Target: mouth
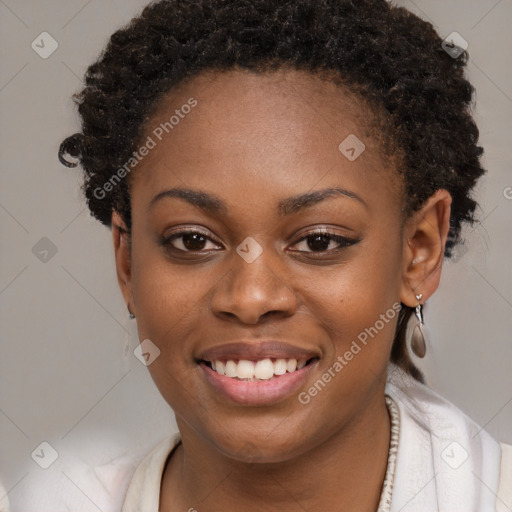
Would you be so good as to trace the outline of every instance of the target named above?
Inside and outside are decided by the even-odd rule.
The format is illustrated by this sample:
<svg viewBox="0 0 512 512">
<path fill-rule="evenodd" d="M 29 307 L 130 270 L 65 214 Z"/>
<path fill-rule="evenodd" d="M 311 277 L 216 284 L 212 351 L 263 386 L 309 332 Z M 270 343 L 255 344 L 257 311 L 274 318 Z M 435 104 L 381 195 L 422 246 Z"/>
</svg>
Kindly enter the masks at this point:
<svg viewBox="0 0 512 512">
<path fill-rule="evenodd" d="M 209 385 L 223 397 L 242 405 L 262 406 L 272 404 L 287 398 L 297 391 L 305 382 L 310 372 L 320 359 L 317 353 L 279 342 L 253 342 L 249 343 L 241 342 L 221 346 L 210 349 L 200 354 L 196 361 L 203 372 Z"/>
<path fill-rule="evenodd" d="M 234 360 L 236 359 L 210 361 L 202 360 L 199 363 L 206 366 L 219 375 L 238 380 L 249 382 L 253 382 L 270 380 L 283 375 L 296 372 L 307 366 L 319 358 L 313 357 L 309 359 L 281 358 L 276 359 L 266 358 L 253 361 L 246 359 Z"/>
</svg>

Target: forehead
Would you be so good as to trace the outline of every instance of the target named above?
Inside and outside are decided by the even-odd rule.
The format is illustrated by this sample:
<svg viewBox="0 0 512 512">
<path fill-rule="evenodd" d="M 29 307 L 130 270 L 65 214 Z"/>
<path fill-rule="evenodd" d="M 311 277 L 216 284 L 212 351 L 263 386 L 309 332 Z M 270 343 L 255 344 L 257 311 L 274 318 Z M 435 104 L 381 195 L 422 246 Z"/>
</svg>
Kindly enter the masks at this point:
<svg viewBox="0 0 512 512">
<path fill-rule="evenodd" d="M 353 184 L 355 177 L 359 188 L 375 187 L 380 179 L 381 194 L 386 189 L 395 194 L 399 193 L 401 185 L 394 167 L 384 153 L 381 145 L 382 135 L 376 132 L 375 114 L 367 104 L 345 87 L 305 71 L 283 69 L 259 74 L 249 71 L 207 72 L 193 78 L 164 96 L 145 126 L 143 140 L 150 136 L 156 144 L 134 174 L 134 182 L 154 191 L 167 185 L 173 177 L 193 185 L 212 186 L 236 176 L 240 184 L 263 178 L 277 191 L 289 188 L 291 179 L 302 187 L 314 187 L 321 177 L 330 174 L 344 174 L 346 183 Z M 347 158 L 361 152 L 364 147 L 364 152 L 355 161 Z"/>
</svg>

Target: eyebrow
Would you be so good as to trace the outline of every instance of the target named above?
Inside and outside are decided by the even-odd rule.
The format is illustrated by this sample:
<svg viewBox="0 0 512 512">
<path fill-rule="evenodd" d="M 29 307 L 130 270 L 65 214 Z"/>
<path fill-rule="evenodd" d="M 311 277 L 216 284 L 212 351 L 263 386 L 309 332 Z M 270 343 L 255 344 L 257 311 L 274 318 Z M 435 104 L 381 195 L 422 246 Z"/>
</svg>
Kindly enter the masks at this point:
<svg viewBox="0 0 512 512">
<path fill-rule="evenodd" d="M 199 208 L 209 213 L 214 214 L 225 213 L 227 208 L 224 202 L 218 198 L 214 196 L 201 191 L 181 188 L 173 188 L 175 189 L 166 190 L 159 193 L 152 199 L 148 206 L 148 210 L 152 208 L 155 204 L 165 198 L 177 198 L 182 199 Z"/>
<path fill-rule="evenodd" d="M 329 197 L 342 196 L 357 200 L 366 207 L 366 202 L 356 194 L 346 189 L 336 187 L 334 188 L 328 188 L 291 197 L 281 201 L 278 204 L 277 211 L 282 216 L 291 215 L 314 205 Z M 181 188 L 173 188 L 159 193 L 149 203 L 148 210 L 152 208 L 155 204 L 165 198 L 177 198 L 182 199 L 199 208 L 211 214 L 215 214 L 226 213 L 228 209 L 225 203 L 216 196 L 197 190 Z"/>
<path fill-rule="evenodd" d="M 282 201 L 278 205 L 278 211 L 283 216 L 292 214 L 314 205 L 327 198 L 341 195 L 358 201 L 365 206 L 367 206 L 366 202 L 356 194 L 346 189 L 336 187 L 334 188 L 328 188 L 291 197 Z"/>
</svg>

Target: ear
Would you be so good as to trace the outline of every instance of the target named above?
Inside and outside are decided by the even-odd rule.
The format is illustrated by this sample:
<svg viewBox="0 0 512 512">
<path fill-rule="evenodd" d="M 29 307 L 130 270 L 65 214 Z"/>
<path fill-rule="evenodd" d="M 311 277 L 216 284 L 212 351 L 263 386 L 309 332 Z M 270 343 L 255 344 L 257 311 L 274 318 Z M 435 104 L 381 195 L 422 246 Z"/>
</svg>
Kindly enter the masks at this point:
<svg viewBox="0 0 512 512">
<path fill-rule="evenodd" d="M 435 292 L 439 285 L 446 243 L 450 225 L 450 213 L 452 198 L 447 190 L 438 190 L 426 201 L 422 208 L 411 217 L 406 223 L 403 231 L 404 239 L 403 275 L 400 298 L 402 303 L 411 307 L 417 306 L 419 302 L 423 303 Z M 415 296 L 419 294 L 423 295 L 420 301 Z"/>
<path fill-rule="evenodd" d="M 133 301 L 133 296 L 131 282 L 131 261 L 129 235 L 126 225 L 117 211 L 113 210 L 111 222 L 117 276 L 119 285 L 128 309 L 132 314 L 136 315 L 135 307 Z"/>
</svg>

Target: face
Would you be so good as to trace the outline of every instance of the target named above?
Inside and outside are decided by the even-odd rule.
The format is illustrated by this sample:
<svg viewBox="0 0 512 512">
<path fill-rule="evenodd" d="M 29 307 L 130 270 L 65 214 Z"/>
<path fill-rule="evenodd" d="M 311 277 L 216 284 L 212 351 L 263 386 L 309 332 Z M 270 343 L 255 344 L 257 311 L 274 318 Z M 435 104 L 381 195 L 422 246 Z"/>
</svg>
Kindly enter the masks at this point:
<svg viewBox="0 0 512 512">
<path fill-rule="evenodd" d="M 132 244 L 126 292 L 136 316 L 140 340 L 149 339 L 161 352 L 148 368 L 159 390 L 175 412 L 180 430 L 198 438 L 225 455 L 242 461 L 256 455 L 266 461 L 284 461 L 308 452 L 335 434 L 372 421 L 372 412 L 383 403 L 385 375 L 396 325 L 403 275 L 402 190 L 399 175 L 391 162 L 384 160 L 378 138 L 372 135 L 370 113 L 347 90 L 302 71 L 281 71 L 263 74 L 236 72 L 202 74 L 168 95 L 146 127 L 145 142 L 150 136 L 155 145 L 132 174 Z M 366 147 L 355 160 L 361 146 L 354 145 L 354 134 Z M 350 135 L 346 146 L 338 147 Z"/>
</svg>

